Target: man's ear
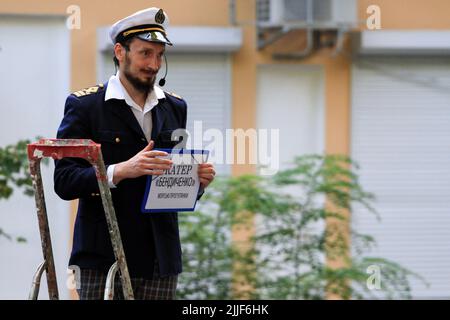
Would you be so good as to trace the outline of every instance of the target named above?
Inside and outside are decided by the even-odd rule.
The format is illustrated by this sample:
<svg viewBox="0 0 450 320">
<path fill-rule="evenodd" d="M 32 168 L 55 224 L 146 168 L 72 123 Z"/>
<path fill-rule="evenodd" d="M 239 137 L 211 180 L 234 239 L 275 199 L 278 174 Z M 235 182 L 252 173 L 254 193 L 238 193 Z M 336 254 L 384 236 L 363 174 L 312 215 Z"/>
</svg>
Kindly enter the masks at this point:
<svg viewBox="0 0 450 320">
<path fill-rule="evenodd" d="M 115 56 L 120 63 L 123 61 L 126 53 L 126 50 L 121 44 L 117 43 L 114 46 L 114 52 Z"/>
</svg>

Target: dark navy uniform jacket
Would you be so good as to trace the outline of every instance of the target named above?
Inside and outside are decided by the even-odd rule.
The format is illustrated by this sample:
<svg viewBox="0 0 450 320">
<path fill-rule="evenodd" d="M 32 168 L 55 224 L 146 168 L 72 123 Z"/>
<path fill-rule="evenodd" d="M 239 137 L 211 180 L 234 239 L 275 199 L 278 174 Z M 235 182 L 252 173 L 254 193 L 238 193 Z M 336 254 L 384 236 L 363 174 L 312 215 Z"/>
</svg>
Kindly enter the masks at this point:
<svg viewBox="0 0 450 320">
<path fill-rule="evenodd" d="M 154 262 L 157 258 L 161 275 L 176 275 L 182 271 L 181 252 L 177 212 L 153 213 L 141 213 L 141 205 L 145 190 L 147 176 L 132 179 L 123 179 L 111 192 L 126 257 L 131 277 L 139 277 L 150 278 L 153 273 Z M 130 108 L 123 100 L 113 99 L 105 101 L 106 84 L 73 93 L 67 98 L 63 119 L 58 130 L 57 138 L 86 138 L 100 143 L 105 165 L 115 164 L 130 159 L 148 144 L 143 132 Z M 69 265 L 77 265 L 81 268 L 92 268 L 107 271 L 115 260 L 95 173 L 93 167 L 84 159 L 64 158 L 55 162 L 54 186 L 56 193 L 64 200 L 79 199 L 78 211 L 75 224 L 72 250 Z M 165 99 L 160 99 L 158 104 L 152 109 L 152 138 L 155 142 L 155 148 L 173 148 L 177 142 L 171 142 L 171 134 L 173 130 L 186 127 L 187 104 L 181 98 L 165 93 Z"/>
</svg>

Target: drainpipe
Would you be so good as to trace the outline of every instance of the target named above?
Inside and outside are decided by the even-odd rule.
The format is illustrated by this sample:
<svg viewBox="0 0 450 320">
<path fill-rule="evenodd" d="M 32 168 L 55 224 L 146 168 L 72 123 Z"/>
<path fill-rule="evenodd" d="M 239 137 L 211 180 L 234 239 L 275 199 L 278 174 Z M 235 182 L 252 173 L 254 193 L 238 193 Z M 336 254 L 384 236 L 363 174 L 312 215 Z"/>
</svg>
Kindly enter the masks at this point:
<svg viewBox="0 0 450 320">
<path fill-rule="evenodd" d="M 349 29 L 348 27 L 339 27 L 338 30 L 336 45 L 335 49 L 332 55 L 332 57 L 335 57 L 339 55 L 343 50 L 344 42 L 345 38 L 345 34 L 348 33 Z"/>
<path fill-rule="evenodd" d="M 236 5 L 235 0 L 229 0 L 229 21 L 230 25 L 235 26 L 237 25 L 236 14 Z"/>
</svg>

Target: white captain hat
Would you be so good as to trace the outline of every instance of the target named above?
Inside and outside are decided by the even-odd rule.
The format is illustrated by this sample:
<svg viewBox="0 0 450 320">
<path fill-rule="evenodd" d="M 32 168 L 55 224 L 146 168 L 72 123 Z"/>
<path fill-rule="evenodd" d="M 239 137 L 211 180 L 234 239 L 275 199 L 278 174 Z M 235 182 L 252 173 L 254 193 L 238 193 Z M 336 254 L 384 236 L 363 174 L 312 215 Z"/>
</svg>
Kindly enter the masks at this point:
<svg viewBox="0 0 450 320">
<path fill-rule="evenodd" d="M 146 41 L 163 43 L 169 45 L 173 45 L 167 37 L 166 31 L 169 23 L 169 19 L 166 13 L 160 8 L 153 7 L 147 9 L 141 10 L 114 23 L 109 30 L 109 35 L 113 44 L 124 41 L 135 36 Z"/>
</svg>

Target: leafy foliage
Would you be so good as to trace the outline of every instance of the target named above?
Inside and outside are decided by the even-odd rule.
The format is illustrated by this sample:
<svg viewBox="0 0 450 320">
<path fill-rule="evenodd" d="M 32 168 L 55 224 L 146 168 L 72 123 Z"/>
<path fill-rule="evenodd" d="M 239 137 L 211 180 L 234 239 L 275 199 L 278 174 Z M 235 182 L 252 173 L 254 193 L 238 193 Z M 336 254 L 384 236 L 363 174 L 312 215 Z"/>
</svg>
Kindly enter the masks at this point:
<svg viewBox="0 0 450 320">
<path fill-rule="evenodd" d="M 0 198 L 8 199 L 12 194 L 15 186 L 23 188 L 25 194 L 29 196 L 34 195 L 31 178 L 29 174 L 28 168 L 27 145 L 31 142 L 28 140 L 22 140 L 14 145 L 9 145 L 3 148 L 0 148 Z"/>
<path fill-rule="evenodd" d="M 203 200 L 196 212 L 190 212 L 181 214 L 179 218 L 181 227 L 180 232 L 184 246 L 183 251 L 184 269 L 181 275 L 177 290 L 179 298 L 194 299 L 231 299 L 230 295 L 232 279 L 232 263 L 236 253 L 231 243 L 231 229 L 233 217 L 220 210 L 221 196 L 224 191 L 225 184 L 219 178 L 215 183 L 215 187 L 203 196 Z"/>
<path fill-rule="evenodd" d="M 295 159 L 293 168 L 281 171 L 271 178 L 248 175 L 232 178 L 224 178 L 214 182 L 200 203 L 198 211 L 180 215 L 181 236 L 184 247 L 184 271 L 179 280 L 179 298 L 200 299 L 231 299 L 240 297 L 233 294 L 231 285 L 234 278 L 244 279 L 249 285 L 238 291 L 244 296 L 256 299 L 325 299 L 330 293 L 346 299 L 379 298 L 411 298 L 409 278 L 413 276 L 423 280 L 420 276 L 392 261 L 377 257 L 368 257 L 363 254 L 375 244 L 371 236 L 361 234 L 351 228 L 347 214 L 354 205 L 360 205 L 376 215 L 373 205 L 374 195 L 363 190 L 356 173 L 358 166 L 347 157 L 335 155 L 307 155 Z M 256 231 L 247 250 L 239 250 L 239 242 L 232 241 L 231 230 L 235 227 L 253 223 L 254 216 Z M 368 268 L 374 266 L 381 271 L 382 286 L 377 291 L 368 287 Z M 329 261 L 342 261 L 338 266 L 331 267 Z M 353 244 L 350 249 L 348 236 Z"/>
<path fill-rule="evenodd" d="M 31 197 L 34 193 L 32 182 L 29 172 L 28 167 L 27 144 L 31 142 L 28 140 L 22 140 L 13 145 L 9 145 L 3 148 L 0 147 L 0 199 L 8 199 L 13 193 L 16 187 L 23 190 L 24 194 Z M 0 227 L 0 235 L 10 240 L 14 238 Z M 27 242 L 23 237 L 16 237 L 16 241 L 21 242 Z"/>
</svg>

